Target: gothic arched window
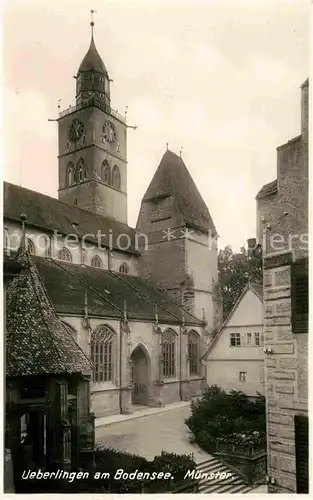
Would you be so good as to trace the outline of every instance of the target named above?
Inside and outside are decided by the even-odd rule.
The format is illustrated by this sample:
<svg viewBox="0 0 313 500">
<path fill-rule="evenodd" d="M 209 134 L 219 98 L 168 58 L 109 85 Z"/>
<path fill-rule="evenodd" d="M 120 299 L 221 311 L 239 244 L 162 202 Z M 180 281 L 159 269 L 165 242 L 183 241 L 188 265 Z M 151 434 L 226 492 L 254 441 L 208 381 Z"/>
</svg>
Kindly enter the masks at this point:
<svg viewBox="0 0 313 500">
<path fill-rule="evenodd" d="M 176 363 L 176 335 L 174 331 L 168 328 L 162 335 L 162 340 L 163 362 L 163 369 L 164 377 L 167 378 L 174 377 L 176 370 L 175 371 Z"/>
<path fill-rule="evenodd" d="M 94 366 L 93 373 L 93 382 L 114 382 L 114 367 L 116 344 L 115 346 L 116 335 L 113 329 L 106 325 L 101 325 L 94 330 L 91 335 L 91 360 Z"/>
<path fill-rule="evenodd" d="M 198 333 L 194 331 L 190 331 L 188 335 L 188 349 L 189 367 L 189 371 L 190 375 L 199 375 L 200 373 L 200 348 L 199 341 L 200 341 Z"/>
<path fill-rule="evenodd" d="M 66 183 L 67 187 L 72 186 L 72 185 L 74 182 L 74 166 L 73 162 L 69 162 L 67 166 L 66 177 Z"/>
<path fill-rule="evenodd" d="M 107 160 L 104 160 L 101 167 L 101 178 L 102 182 L 103 182 L 110 185 L 111 183 L 111 170 L 109 164 Z"/>
<path fill-rule="evenodd" d="M 64 261 L 68 262 L 72 262 L 72 257 L 70 252 L 67 248 L 63 247 L 58 253 L 58 259 Z"/>
<path fill-rule="evenodd" d="M 129 272 L 129 268 L 127 264 L 128 263 L 123 262 L 120 266 L 119 268 L 119 272 L 124 274 L 128 274 Z"/>
<path fill-rule="evenodd" d="M 27 238 L 26 241 L 27 249 L 29 253 L 29 254 L 34 255 L 36 255 L 36 250 L 35 246 L 33 242 L 30 238 Z"/>
<path fill-rule="evenodd" d="M 77 183 L 83 182 L 86 178 L 86 170 L 84 166 L 84 160 L 81 158 L 80 158 L 76 166 L 76 171 Z"/>
<path fill-rule="evenodd" d="M 119 168 L 118 169 L 117 165 L 114 165 L 112 172 L 112 186 L 116 188 L 116 189 L 120 189 L 121 185 L 121 180 Z"/>
<path fill-rule="evenodd" d="M 102 262 L 101 258 L 97 255 L 96 255 L 92 258 L 91 262 L 91 266 L 97 268 L 102 268 L 103 266 L 102 267 Z"/>
</svg>

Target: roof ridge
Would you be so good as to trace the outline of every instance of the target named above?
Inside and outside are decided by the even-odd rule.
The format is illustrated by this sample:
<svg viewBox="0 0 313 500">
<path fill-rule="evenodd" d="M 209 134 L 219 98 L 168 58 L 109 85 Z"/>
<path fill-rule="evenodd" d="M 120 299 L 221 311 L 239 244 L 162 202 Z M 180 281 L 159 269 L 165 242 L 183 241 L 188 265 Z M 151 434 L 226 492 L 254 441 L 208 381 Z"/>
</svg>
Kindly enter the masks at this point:
<svg viewBox="0 0 313 500">
<path fill-rule="evenodd" d="M 90 211 L 77 206 L 78 205 L 72 205 L 64 202 L 54 197 L 29 188 L 23 186 L 19 186 L 13 183 L 7 181 L 3 181 L 4 188 L 6 186 L 16 188 L 20 190 L 24 190 L 37 195 L 48 198 L 61 205 L 85 213 L 93 215 L 94 217 L 98 217 L 106 221 L 110 222 L 114 222 L 114 224 L 118 224 L 133 230 L 135 233 L 136 229 L 122 222 L 104 216 L 95 212 Z M 4 212 L 4 218 L 6 216 Z"/>
</svg>

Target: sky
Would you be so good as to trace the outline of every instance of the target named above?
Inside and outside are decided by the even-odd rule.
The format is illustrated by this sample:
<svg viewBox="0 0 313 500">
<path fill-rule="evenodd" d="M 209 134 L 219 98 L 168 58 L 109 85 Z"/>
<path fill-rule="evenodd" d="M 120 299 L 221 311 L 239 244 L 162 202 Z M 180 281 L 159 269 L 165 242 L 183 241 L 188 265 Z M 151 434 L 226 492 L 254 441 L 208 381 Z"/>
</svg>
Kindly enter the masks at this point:
<svg viewBox="0 0 313 500">
<path fill-rule="evenodd" d="M 220 237 L 219 249 L 229 244 L 237 251 L 245 243 L 247 238 L 256 236 L 256 195 L 262 185 L 276 178 L 276 147 L 300 134 L 300 87 L 308 75 L 309 0 L 246 0 L 210 1 L 94 0 L 7 0 L 4 5 L 3 20 L 3 176 L 5 180 L 56 197 L 58 188 L 57 123 L 47 119 L 57 118 L 59 98 L 62 110 L 74 103 L 75 83 L 73 78 L 90 44 L 90 8 L 95 10 L 95 43 L 113 81 L 111 85 L 111 106 L 123 114 L 128 105 L 128 123 L 139 127 L 134 131 L 128 128 L 128 223 L 135 226 L 141 200 L 164 153 L 168 142 L 170 149 L 178 154 L 182 147 L 182 156 L 208 207 Z"/>
</svg>

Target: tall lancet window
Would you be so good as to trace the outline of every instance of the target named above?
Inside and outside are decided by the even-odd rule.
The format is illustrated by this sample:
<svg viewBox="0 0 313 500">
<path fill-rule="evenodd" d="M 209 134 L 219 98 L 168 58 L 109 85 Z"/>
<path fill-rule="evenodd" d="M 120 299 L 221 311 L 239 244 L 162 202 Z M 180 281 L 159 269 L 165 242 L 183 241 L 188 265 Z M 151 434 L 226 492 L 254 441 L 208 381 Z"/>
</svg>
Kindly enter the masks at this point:
<svg viewBox="0 0 313 500">
<path fill-rule="evenodd" d="M 94 366 L 93 375 L 93 383 L 110 382 L 114 382 L 114 367 L 116 352 L 116 335 L 113 329 L 106 325 L 101 325 L 92 332 L 91 339 L 91 360 Z"/>
<path fill-rule="evenodd" d="M 176 335 L 174 331 L 168 328 L 162 335 L 162 346 L 163 354 L 164 378 L 170 378 L 175 376 L 176 369 Z"/>
<path fill-rule="evenodd" d="M 197 332 L 193 331 L 191 331 L 188 335 L 188 349 L 189 367 L 189 371 L 191 376 L 194 376 L 199 375 L 200 371 L 200 349 L 199 336 Z"/>
</svg>

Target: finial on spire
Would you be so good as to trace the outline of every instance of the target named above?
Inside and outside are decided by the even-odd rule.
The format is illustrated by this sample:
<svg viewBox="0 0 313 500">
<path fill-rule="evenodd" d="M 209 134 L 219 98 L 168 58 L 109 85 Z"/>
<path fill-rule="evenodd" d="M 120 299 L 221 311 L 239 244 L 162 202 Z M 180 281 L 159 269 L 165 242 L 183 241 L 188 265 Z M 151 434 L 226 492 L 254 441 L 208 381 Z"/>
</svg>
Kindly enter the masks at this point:
<svg viewBox="0 0 313 500">
<path fill-rule="evenodd" d="M 91 20 L 90 24 L 92 33 L 92 38 L 93 36 L 93 29 L 95 24 L 94 21 L 94 13 L 96 13 L 96 11 L 92 9 L 91 10 Z"/>
<path fill-rule="evenodd" d="M 25 223 L 27 219 L 27 215 L 23 214 L 21 214 L 20 217 L 20 219 L 22 223 L 22 236 L 21 241 L 20 248 L 24 250 L 26 247 L 26 227 Z"/>
<path fill-rule="evenodd" d="M 180 153 L 180 158 L 182 158 L 183 146 L 181 146 L 180 152 L 179 155 Z"/>
<path fill-rule="evenodd" d="M 168 152 L 169 145 L 168 141 L 166 144 L 166 149 Z"/>
</svg>

